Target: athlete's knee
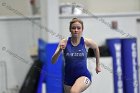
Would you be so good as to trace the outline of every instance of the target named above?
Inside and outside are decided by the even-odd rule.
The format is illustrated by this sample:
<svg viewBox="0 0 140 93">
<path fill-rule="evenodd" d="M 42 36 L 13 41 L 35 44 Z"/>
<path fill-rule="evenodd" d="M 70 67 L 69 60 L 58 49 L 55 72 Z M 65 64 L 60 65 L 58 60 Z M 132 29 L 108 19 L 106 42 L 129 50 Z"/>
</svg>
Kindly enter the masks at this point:
<svg viewBox="0 0 140 93">
<path fill-rule="evenodd" d="M 75 88 L 71 88 L 70 93 L 81 93 L 80 90 L 79 90 Z"/>
</svg>

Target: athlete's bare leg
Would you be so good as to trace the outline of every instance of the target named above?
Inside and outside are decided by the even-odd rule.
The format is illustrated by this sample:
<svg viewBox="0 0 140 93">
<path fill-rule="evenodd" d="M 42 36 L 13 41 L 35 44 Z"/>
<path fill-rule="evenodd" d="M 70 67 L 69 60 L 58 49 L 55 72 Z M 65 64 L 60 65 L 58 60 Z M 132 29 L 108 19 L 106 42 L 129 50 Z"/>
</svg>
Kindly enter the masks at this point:
<svg viewBox="0 0 140 93">
<path fill-rule="evenodd" d="M 79 77 L 75 82 L 73 86 L 71 87 L 70 92 L 71 93 L 80 93 L 84 91 L 90 86 L 91 82 L 87 77 L 83 76 L 81 77 Z"/>
</svg>

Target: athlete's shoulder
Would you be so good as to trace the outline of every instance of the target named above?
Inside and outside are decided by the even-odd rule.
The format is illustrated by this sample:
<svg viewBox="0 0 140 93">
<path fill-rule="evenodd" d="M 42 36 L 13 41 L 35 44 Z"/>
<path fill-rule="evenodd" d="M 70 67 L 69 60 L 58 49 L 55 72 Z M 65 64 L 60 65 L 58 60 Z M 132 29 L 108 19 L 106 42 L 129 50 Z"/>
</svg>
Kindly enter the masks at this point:
<svg viewBox="0 0 140 93">
<path fill-rule="evenodd" d="M 85 41 L 86 46 L 91 47 L 91 45 L 95 45 L 96 43 L 90 38 L 84 38 L 84 43 Z"/>
<path fill-rule="evenodd" d="M 87 44 L 93 42 L 93 40 L 89 38 L 84 38 L 84 42 Z"/>
</svg>

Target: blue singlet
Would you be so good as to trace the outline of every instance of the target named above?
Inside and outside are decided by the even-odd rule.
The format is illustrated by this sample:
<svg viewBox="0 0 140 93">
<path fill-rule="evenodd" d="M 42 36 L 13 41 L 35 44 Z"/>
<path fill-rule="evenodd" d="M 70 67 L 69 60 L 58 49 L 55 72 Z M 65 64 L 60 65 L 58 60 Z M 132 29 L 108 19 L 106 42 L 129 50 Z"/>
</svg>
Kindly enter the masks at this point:
<svg viewBox="0 0 140 93">
<path fill-rule="evenodd" d="M 65 67 L 64 80 L 64 84 L 71 86 L 75 83 L 76 79 L 77 79 L 82 76 L 86 76 L 87 77 L 91 80 L 91 76 L 87 68 L 87 54 L 85 46 L 84 39 L 85 38 L 81 37 L 80 42 L 77 46 L 73 46 L 71 43 L 71 37 L 69 37 L 67 43 L 66 47 L 64 51 Z"/>
</svg>

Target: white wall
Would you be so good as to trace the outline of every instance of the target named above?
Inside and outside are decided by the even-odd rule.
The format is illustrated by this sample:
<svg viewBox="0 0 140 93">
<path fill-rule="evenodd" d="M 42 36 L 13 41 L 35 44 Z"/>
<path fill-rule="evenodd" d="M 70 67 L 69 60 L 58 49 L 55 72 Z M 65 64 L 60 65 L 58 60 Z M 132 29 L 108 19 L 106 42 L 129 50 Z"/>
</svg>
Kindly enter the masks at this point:
<svg viewBox="0 0 140 93">
<path fill-rule="evenodd" d="M 112 57 L 102 57 L 100 58 L 100 62 L 102 65 L 101 64 L 102 71 L 98 74 L 97 75 L 95 69 L 96 63 L 95 58 L 88 58 L 87 62 L 88 64 L 88 68 L 92 76 L 92 83 L 88 89 L 84 92 L 82 93 L 104 93 L 102 92 L 107 93 L 114 93 L 114 85 L 113 72 L 111 72 L 113 68 L 112 67 L 113 63 L 112 62 Z M 106 67 L 108 68 L 105 68 Z"/>
<path fill-rule="evenodd" d="M 15 90 L 20 88 L 24 80 L 26 75 L 27 75 L 28 70 L 30 67 L 32 63 L 32 60 L 30 56 L 30 51 L 33 46 L 34 48 L 34 45 L 37 45 L 37 41 L 39 37 L 40 33 L 40 29 L 39 26 L 35 25 L 36 24 L 33 25 L 30 19 L 32 18 L 28 17 L 28 19 L 25 19 L 21 17 L 14 17 L 10 18 L 8 17 L 6 18 L 0 18 L 0 29 L 1 27 L 0 34 L 0 62 L 4 61 L 6 64 L 6 66 L 7 82 L 5 82 L 7 86 L 7 92 L 4 93 L 10 93 L 9 90 Z M 32 21 L 38 22 L 40 25 L 40 19 L 35 17 Z M 6 85 L 4 84 L 0 84 L 1 86 Z M 2 77 L 2 76 L 0 77 L 1 79 Z M 13 91 L 12 93 L 14 93 Z M 9 51 L 11 52 L 8 52 Z"/>
<path fill-rule="evenodd" d="M 17 14 L 13 11 L 17 11 L 26 16 L 31 15 L 32 12 L 31 11 L 30 0 L 0 0 L 0 16 L 21 16 Z"/>
<path fill-rule="evenodd" d="M 79 3 L 84 5 L 85 7 L 86 8 L 93 13 L 98 12 L 103 13 L 103 12 L 105 13 L 110 12 L 114 13 L 115 12 L 129 12 L 140 11 L 140 0 L 115 0 L 117 1 L 113 0 L 59 0 L 59 3 L 68 3 L 66 2 L 75 3 Z M 31 15 L 32 13 L 32 9 L 30 4 L 30 0 L 0 0 L 0 15 L 3 16 L 7 15 L 11 16 L 16 15 L 18 14 L 14 13 L 10 10 L 5 7 L 8 6 L 9 6 L 15 10 L 19 11 L 21 13 L 26 16 Z M 2 2 L 3 3 L 6 2 L 6 6 L 3 6 Z M 39 6 L 38 4 L 37 7 Z"/>
<path fill-rule="evenodd" d="M 60 0 L 60 3 L 68 3 L 66 2 L 73 3 L 79 3 L 84 5 L 87 9 L 93 13 L 98 12 L 104 13 L 111 12 L 129 12 L 140 11 L 140 0 Z"/>
<path fill-rule="evenodd" d="M 92 38 L 96 43 L 97 41 L 97 44 L 101 45 L 105 44 L 105 40 L 108 38 L 116 38 L 114 37 L 126 38 L 130 36 L 131 35 L 135 37 L 137 36 L 137 29 L 136 25 L 137 27 L 136 20 L 139 16 L 140 18 L 140 14 L 133 15 L 129 14 L 103 14 L 105 15 L 101 14 L 94 14 L 100 18 L 96 19 L 98 18 L 92 18 L 94 17 L 84 15 L 82 16 L 83 15 L 77 16 L 60 16 L 60 30 L 63 34 L 66 37 L 70 36 L 69 28 L 69 24 L 70 20 L 74 17 L 77 17 L 82 19 L 84 23 L 84 29 L 83 36 L 85 37 Z M 108 24 L 111 24 L 112 20 L 113 22 L 114 20 L 118 22 L 118 30 L 114 30 L 110 28 Z M 123 31 L 124 34 L 122 34 Z M 121 32 L 120 31 L 121 29 Z"/>
</svg>

